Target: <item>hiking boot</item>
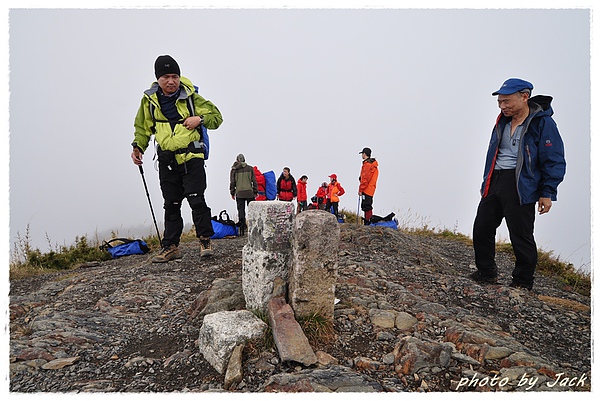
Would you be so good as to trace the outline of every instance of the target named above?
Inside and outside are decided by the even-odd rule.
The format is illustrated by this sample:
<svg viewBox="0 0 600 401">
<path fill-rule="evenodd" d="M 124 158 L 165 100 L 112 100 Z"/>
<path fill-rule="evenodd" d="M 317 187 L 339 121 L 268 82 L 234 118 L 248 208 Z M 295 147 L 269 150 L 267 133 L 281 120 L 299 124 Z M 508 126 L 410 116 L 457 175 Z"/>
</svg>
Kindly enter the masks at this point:
<svg viewBox="0 0 600 401">
<path fill-rule="evenodd" d="M 246 234 L 247 229 L 246 222 L 245 220 L 240 220 L 239 225 L 239 234 L 237 234 L 241 237 L 245 236 Z"/>
<path fill-rule="evenodd" d="M 469 275 L 469 278 L 478 283 L 485 284 L 496 284 L 497 282 L 497 276 L 486 276 L 482 275 L 479 271 L 475 271 L 475 272 Z"/>
<path fill-rule="evenodd" d="M 162 250 L 152 260 L 153 263 L 165 263 L 171 260 L 181 259 L 181 254 L 179 250 L 177 245 L 173 244 L 162 248 Z"/>
<path fill-rule="evenodd" d="M 514 280 L 509 284 L 509 287 L 514 288 L 525 289 L 529 291 L 531 291 L 533 286 L 529 286 Z"/>
<path fill-rule="evenodd" d="M 212 249 L 211 245 L 210 238 L 201 237 L 199 240 L 200 244 L 200 257 L 204 257 L 211 256 L 213 252 Z"/>
</svg>

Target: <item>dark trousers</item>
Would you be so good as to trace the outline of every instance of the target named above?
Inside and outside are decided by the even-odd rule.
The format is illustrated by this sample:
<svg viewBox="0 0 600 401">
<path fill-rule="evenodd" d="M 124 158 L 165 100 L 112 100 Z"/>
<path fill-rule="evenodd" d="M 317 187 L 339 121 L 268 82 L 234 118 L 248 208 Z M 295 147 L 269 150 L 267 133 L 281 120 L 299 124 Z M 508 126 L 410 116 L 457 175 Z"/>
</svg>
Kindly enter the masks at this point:
<svg viewBox="0 0 600 401">
<path fill-rule="evenodd" d="M 328 211 L 334 214 L 336 217 L 337 219 L 339 212 L 338 208 L 339 206 L 339 202 L 332 202 L 331 200 L 327 200 L 326 209 Z"/>
<path fill-rule="evenodd" d="M 365 212 L 371 211 L 373 209 L 372 204 L 373 206 L 373 196 L 368 195 L 363 193 L 361 201 L 361 210 Z"/>
<path fill-rule="evenodd" d="M 308 210 L 308 208 L 307 201 L 297 201 L 297 213 L 299 213 L 303 211 Z"/>
<path fill-rule="evenodd" d="M 246 216 L 246 205 L 253 201 L 255 199 L 251 198 L 237 198 L 236 196 L 236 200 L 238 215 L 238 221 L 241 227 L 243 223 L 245 228 Z"/>
<path fill-rule="evenodd" d="M 495 261 L 495 242 L 496 231 L 504 218 L 508 227 L 510 240 L 516 257 L 515 267 L 512 273 L 513 281 L 531 287 L 533 283 L 534 272 L 537 262 L 537 248 L 534 238 L 535 203 L 523 205 L 520 204 L 516 185 L 515 170 L 498 170 L 493 173 L 488 196 L 482 198 L 479 204 L 473 228 L 473 241 L 476 265 L 480 273 L 484 276 L 497 276 L 497 267 Z"/>
<path fill-rule="evenodd" d="M 369 225 L 371 220 L 373 207 L 372 208 L 373 202 L 373 196 L 368 195 L 363 193 L 361 203 L 361 208 L 364 212 L 365 218 L 364 216 L 365 225 Z"/>
<path fill-rule="evenodd" d="M 214 233 L 211 221 L 211 209 L 207 206 L 204 195 L 207 186 L 204 159 L 196 158 L 181 165 L 174 163 L 170 164 L 159 162 L 159 175 L 160 185 L 164 202 L 165 218 L 165 226 L 163 242 L 163 246 L 178 245 L 184 226 L 181 214 L 181 205 L 184 198 L 186 198 L 192 211 L 192 218 L 195 228 L 197 237 L 211 237 Z"/>
</svg>

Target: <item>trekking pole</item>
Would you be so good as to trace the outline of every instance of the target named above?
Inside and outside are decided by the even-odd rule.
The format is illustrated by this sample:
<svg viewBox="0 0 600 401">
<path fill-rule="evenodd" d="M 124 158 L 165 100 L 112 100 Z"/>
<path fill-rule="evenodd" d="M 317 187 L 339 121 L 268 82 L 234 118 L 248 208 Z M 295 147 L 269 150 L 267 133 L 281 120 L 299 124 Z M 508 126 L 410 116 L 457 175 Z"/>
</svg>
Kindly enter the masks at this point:
<svg viewBox="0 0 600 401">
<path fill-rule="evenodd" d="M 360 208 L 361 198 L 360 194 L 358 198 L 357 215 L 357 225 L 359 225 L 360 213 Z"/>
<path fill-rule="evenodd" d="M 142 179 L 146 193 L 150 208 L 152 216 L 157 233 L 159 243 L 162 249 L 162 242 L 157 223 L 152 205 L 150 196 L 146 182 L 142 165 L 139 165 L 139 169 Z"/>
</svg>

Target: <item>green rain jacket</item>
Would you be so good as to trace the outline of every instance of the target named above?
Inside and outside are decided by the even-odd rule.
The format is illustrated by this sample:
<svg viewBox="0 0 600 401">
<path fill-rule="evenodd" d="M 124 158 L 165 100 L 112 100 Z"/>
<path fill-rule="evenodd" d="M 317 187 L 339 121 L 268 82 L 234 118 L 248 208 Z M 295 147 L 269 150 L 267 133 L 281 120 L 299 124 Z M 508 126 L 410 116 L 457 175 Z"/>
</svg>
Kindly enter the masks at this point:
<svg viewBox="0 0 600 401">
<path fill-rule="evenodd" d="M 193 96 L 196 116 L 202 116 L 205 128 L 213 130 L 218 128 L 222 122 L 221 113 L 215 105 L 195 92 L 194 86 L 189 79 L 181 76 L 180 81 L 181 90 L 176 105 L 178 112 L 182 119 L 171 130 L 171 125 L 161 111 L 157 93 L 159 87 L 158 82 L 154 82 L 149 89 L 145 91 L 134 122 L 134 141 L 133 145 L 145 152 L 149 144 L 151 136 L 154 135 L 156 141 L 162 150 L 177 152 L 176 157 L 177 163 L 181 164 L 194 158 L 204 158 L 204 153 L 197 153 L 185 152 L 189 144 L 200 139 L 200 134 L 197 129 L 189 130 L 182 125 L 183 121 L 191 115 L 188 108 L 188 97 Z M 154 104 L 155 124 L 151 114 L 150 103 Z M 152 131 L 152 126 L 155 126 L 155 132 Z"/>
</svg>

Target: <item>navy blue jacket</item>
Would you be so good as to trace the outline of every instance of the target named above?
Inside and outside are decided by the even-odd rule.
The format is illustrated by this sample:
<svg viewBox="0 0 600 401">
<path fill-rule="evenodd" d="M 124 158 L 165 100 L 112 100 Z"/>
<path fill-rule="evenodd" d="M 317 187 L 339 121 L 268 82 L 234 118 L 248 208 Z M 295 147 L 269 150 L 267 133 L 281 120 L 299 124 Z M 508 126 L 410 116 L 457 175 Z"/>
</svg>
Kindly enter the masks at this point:
<svg viewBox="0 0 600 401">
<path fill-rule="evenodd" d="M 540 197 L 549 198 L 553 201 L 557 201 L 557 187 L 562 181 L 566 172 L 566 162 L 564 156 L 564 145 L 556 124 L 552 117 L 553 113 L 551 106 L 552 97 L 548 96 L 538 95 L 529 100 L 530 113 L 524 122 L 524 128 L 518 151 L 516 173 L 517 189 L 521 205 L 537 202 Z M 502 134 L 510 118 L 500 113 L 493 130 L 487 154 L 484 173 L 484 178 L 481 188 L 481 197 L 487 197 Z"/>
</svg>

